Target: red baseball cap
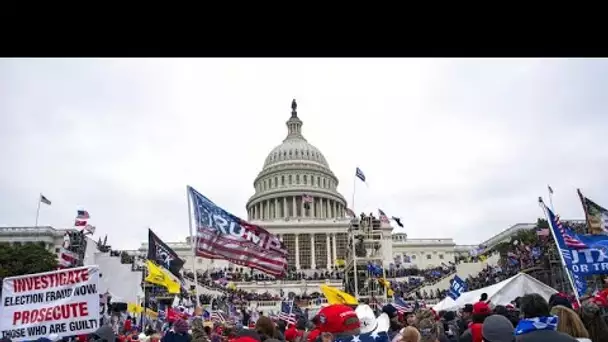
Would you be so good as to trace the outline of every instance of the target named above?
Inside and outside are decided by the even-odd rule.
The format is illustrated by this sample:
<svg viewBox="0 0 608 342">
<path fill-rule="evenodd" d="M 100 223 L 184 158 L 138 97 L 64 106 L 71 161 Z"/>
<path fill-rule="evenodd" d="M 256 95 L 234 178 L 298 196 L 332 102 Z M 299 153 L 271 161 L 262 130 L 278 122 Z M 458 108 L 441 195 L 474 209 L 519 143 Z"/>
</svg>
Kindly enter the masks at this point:
<svg viewBox="0 0 608 342">
<path fill-rule="evenodd" d="M 481 301 L 476 303 L 473 306 L 473 314 L 490 314 L 491 312 L 489 305 L 486 303 Z"/>
<path fill-rule="evenodd" d="M 320 334 L 321 332 L 318 330 L 320 329 L 315 329 L 311 331 L 310 331 L 307 337 L 307 341 L 310 342 L 314 342 Z"/>
<path fill-rule="evenodd" d="M 315 323 L 320 332 L 341 333 L 360 328 L 360 321 L 354 309 L 348 305 L 340 304 L 334 304 L 322 308 L 317 315 Z"/>
<path fill-rule="evenodd" d="M 302 332 L 296 329 L 295 326 L 291 326 L 289 329 L 285 330 L 284 336 L 286 341 L 295 341 L 297 337 L 302 336 Z"/>
</svg>

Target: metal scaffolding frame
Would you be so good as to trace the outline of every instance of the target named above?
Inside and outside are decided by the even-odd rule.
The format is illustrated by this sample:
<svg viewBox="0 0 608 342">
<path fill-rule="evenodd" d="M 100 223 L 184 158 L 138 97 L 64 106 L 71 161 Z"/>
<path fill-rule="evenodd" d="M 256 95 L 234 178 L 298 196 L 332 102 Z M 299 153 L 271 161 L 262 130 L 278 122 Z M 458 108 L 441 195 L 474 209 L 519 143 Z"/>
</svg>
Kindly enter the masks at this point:
<svg viewBox="0 0 608 342">
<path fill-rule="evenodd" d="M 354 218 L 350 223 L 348 233 L 348 239 L 349 243 L 344 270 L 344 283 L 345 291 L 355 296 L 360 302 L 371 303 L 385 302 L 387 292 L 386 288 L 380 285 L 376 277 L 370 273 L 367 266 L 371 263 L 382 266 L 382 277 L 386 278 L 385 268 L 383 266 L 382 246 L 383 236 L 383 232 L 381 228 L 381 222 L 379 219 L 368 217 L 362 218 Z"/>
</svg>

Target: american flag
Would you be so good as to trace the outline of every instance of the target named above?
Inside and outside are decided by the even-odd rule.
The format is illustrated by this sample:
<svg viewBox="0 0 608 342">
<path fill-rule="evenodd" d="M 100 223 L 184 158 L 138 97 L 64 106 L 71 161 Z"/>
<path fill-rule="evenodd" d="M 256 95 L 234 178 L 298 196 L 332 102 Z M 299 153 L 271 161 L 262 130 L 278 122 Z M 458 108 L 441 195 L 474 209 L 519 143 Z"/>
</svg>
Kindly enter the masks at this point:
<svg viewBox="0 0 608 342">
<path fill-rule="evenodd" d="M 77 254 L 68 250 L 64 248 L 61 248 L 60 251 L 58 259 L 59 269 L 61 269 L 73 267 L 77 265 L 79 258 Z"/>
<path fill-rule="evenodd" d="M 224 313 L 220 310 L 212 310 L 210 316 L 211 321 L 216 322 L 222 323 L 226 322 L 226 317 Z"/>
<path fill-rule="evenodd" d="M 293 300 L 291 301 L 283 301 L 281 305 L 281 312 L 277 316 L 277 318 L 291 324 L 296 324 L 298 317 L 302 316 L 303 314 L 300 308 L 295 304 Z"/>
<path fill-rule="evenodd" d="M 400 314 L 403 314 L 414 311 L 414 307 L 410 304 L 406 303 L 404 299 L 399 297 L 395 297 L 393 302 L 392 305 L 397 309 Z"/>
<path fill-rule="evenodd" d="M 586 244 L 581 241 L 573 232 L 568 229 L 566 229 L 559 219 L 559 216 L 556 215 L 548 208 L 545 209 L 547 210 L 551 228 L 553 229 L 556 236 L 558 240 L 558 244 L 562 239 L 566 248 L 578 249 L 587 248 Z M 562 246 L 559 247 L 563 248 Z"/>
<path fill-rule="evenodd" d="M 81 226 L 83 227 L 87 225 L 87 221 L 81 220 L 76 219 L 74 225 L 75 226 Z"/>
<path fill-rule="evenodd" d="M 380 209 L 378 209 L 380 221 L 384 223 L 390 223 L 390 220 L 389 220 L 387 215 Z"/>
<path fill-rule="evenodd" d="M 391 341 L 389 337 L 387 332 L 372 331 L 372 332 L 364 334 L 354 335 L 347 335 L 337 336 L 335 342 L 387 342 Z"/>
<path fill-rule="evenodd" d="M 191 187 L 188 187 L 188 192 L 191 197 L 194 210 L 195 223 L 197 228 L 196 255 L 200 257 L 211 259 L 223 259 L 235 264 L 256 269 L 273 276 L 280 277 L 286 275 L 287 265 L 287 251 L 278 238 L 259 226 L 247 222 L 235 216 L 221 208 Z"/>
<path fill-rule="evenodd" d="M 76 219 L 85 220 L 90 218 L 88 211 L 84 210 L 78 210 Z"/>
<path fill-rule="evenodd" d="M 302 197 L 303 202 L 306 203 L 313 203 L 313 199 L 312 196 L 306 194 L 305 193 Z"/>
</svg>

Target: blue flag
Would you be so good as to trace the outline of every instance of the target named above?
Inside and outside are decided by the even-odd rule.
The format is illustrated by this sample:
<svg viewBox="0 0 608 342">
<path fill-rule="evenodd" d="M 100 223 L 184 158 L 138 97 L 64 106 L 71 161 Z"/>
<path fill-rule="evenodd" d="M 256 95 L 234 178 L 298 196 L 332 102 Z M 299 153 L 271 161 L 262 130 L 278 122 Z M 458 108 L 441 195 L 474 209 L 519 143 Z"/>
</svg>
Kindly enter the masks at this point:
<svg viewBox="0 0 608 342">
<path fill-rule="evenodd" d="M 602 235 L 596 235 L 578 234 L 562 224 L 550 209 L 546 207 L 550 226 L 553 231 L 567 267 L 572 273 L 582 276 L 608 274 L 608 236 Z"/>
<path fill-rule="evenodd" d="M 467 291 L 467 286 L 466 282 L 461 279 L 457 274 L 451 281 L 450 283 L 450 287 L 448 292 L 448 296 L 454 300 L 455 300 L 460 297 L 463 293 Z"/>
<path fill-rule="evenodd" d="M 587 291 L 587 283 L 585 278 L 577 273 L 573 273 L 573 278 L 575 287 L 579 297 L 581 297 L 585 295 Z"/>
</svg>

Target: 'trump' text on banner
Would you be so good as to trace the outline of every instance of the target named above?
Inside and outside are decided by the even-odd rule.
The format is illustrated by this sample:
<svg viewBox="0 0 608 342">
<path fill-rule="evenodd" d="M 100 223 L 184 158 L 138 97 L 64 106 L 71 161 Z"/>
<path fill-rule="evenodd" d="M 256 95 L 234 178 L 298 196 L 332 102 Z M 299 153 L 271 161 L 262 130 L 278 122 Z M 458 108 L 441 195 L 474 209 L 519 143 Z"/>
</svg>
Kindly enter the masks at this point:
<svg viewBox="0 0 608 342">
<path fill-rule="evenodd" d="M 14 341 L 35 340 L 55 333 L 60 337 L 93 333 L 98 328 L 99 320 L 99 295 L 98 291 L 99 275 L 98 266 L 86 266 L 77 268 L 65 269 L 57 271 L 6 278 L 3 282 L 0 316 L 0 330 L 3 337 L 8 337 Z"/>
</svg>

